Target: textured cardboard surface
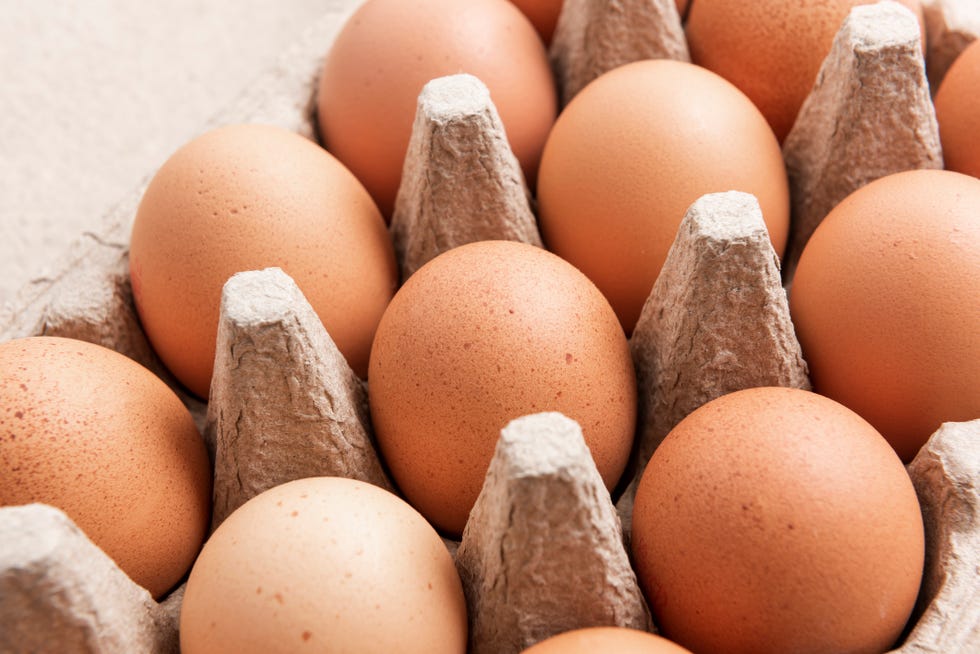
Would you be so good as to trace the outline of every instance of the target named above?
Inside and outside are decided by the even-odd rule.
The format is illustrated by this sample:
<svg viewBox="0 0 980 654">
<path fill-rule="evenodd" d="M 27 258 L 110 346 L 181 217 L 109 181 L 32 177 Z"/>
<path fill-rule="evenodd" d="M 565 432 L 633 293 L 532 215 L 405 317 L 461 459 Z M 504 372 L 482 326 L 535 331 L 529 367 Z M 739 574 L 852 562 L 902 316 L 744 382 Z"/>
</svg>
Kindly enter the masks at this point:
<svg viewBox="0 0 980 654">
<path fill-rule="evenodd" d="M 559 413 L 541 413 L 513 420 L 503 429 L 483 487 L 466 526 L 456 560 L 466 593 L 470 617 L 470 651 L 474 654 L 516 654 L 539 641 L 565 631 L 594 626 L 617 626 L 653 630 L 648 610 L 625 551 L 619 519 L 577 423 Z"/>
<path fill-rule="evenodd" d="M 14 300 L 17 289 L 30 278 L 52 274 L 64 249 L 84 230 L 98 231 L 102 216 L 182 143 L 196 135 L 207 119 L 253 84 L 307 26 L 327 13 L 341 14 L 362 0 L 168 0 L 162 3 L 136 3 L 125 0 L 50 0 L 31 2 L 17 0 L 1 4 L 0 53 L 4 73 L 0 83 L 0 238 L 0 305 Z"/>
<path fill-rule="evenodd" d="M 572 620 L 637 604 L 623 560 L 622 537 L 615 512 L 598 491 L 585 498 L 595 477 L 582 462 L 574 428 L 556 419 L 544 426 L 527 421 L 503 448 L 501 472 L 488 481 L 490 499 L 468 528 L 470 545 L 461 546 L 459 557 L 465 569 L 482 571 L 469 586 L 475 588 L 488 579 L 514 579 L 514 588 L 524 588 L 525 612 L 515 615 L 490 590 L 470 600 L 498 606 L 500 622 L 484 621 L 488 644 L 517 619 L 528 634 L 564 628 L 568 606 L 550 627 L 542 616 L 558 615 L 540 584 L 535 588 L 533 575 L 521 576 L 520 554 L 510 569 L 494 560 L 493 544 L 503 546 L 520 532 L 525 544 L 516 551 L 553 553 L 536 541 L 545 532 L 570 543 L 590 542 L 593 546 L 564 561 L 586 577 L 600 568 L 584 564 L 600 552 L 612 553 L 606 563 L 616 571 L 611 585 L 583 600 L 584 611 Z M 715 303 L 685 296 L 694 286 L 724 296 L 722 303 L 737 299 L 725 295 L 731 280 L 712 279 L 706 261 L 715 260 L 751 290 L 744 298 L 758 313 L 753 327 L 772 327 L 781 335 L 768 344 L 776 353 L 777 383 L 805 385 L 805 367 L 789 334 L 778 270 L 753 203 L 739 194 L 705 198 L 699 206 L 705 215 L 733 215 L 733 228 L 712 231 L 710 220 L 682 237 L 700 246 L 688 247 L 677 268 L 695 271 L 662 284 L 661 298 L 668 298 L 676 329 L 674 344 L 695 344 L 694 350 L 704 356 L 670 358 L 669 347 L 656 357 L 674 368 L 669 372 L 691 381 L 684 392 L 698 403 L 703 369 L 738 353 L 737 360 L 753 361 L 755 355 L 709 343 L 711 331 L 702 335 L 704 324 L 714 324 L 730 336 L 739 317 L 710 314 Z M 910 468 L 925 511 L 929 556 L 922 598 L 923 616 L 902 651 L 915 652 L 980 650 L 980 617 L 976 609 L 977 530 L 976 507 L 976 422 L 946 427 L 933 438 Z M 100 342 L 155 365 L 135 320 L 126 268 L 128 229 L 145 182 L 124 197 L 102 226 L 80 239 L 51 275 L 24 288 L 13 306 L 0 315 L 0 334 L 4 338 L 54 332 Z M 344 18 L 330 13 L 314 23 L 239 100 L 204 126 L 247 121 L 268 122 L 312 136 L 313 86 L 325 49 Z M 104 603 L 125 598 L 116 624 L 99 629 L 108 633 L 159 620 L 174 627 L 180 599 L 179 590 L 159 606 L 123 584 L 123 590 L 85 596 L 76 611 L 96 614 Z M 526 529 L 515 530 L 516 523 L 490 518 L 512 493 L 534 500 L 519 503 Z M 31 545 L 19 541 L 0 567 L 0 578 L 29 566 Z M 49 612 L 33 624 L 55 623 L 66 613 L 46 592 L 38 591 L 33 603 Z M 557 503 L 583 508 L 550 525 L 540 507 Z M 708 395 L 748 382 L 705 376 Z M 83 569 L 104 555 L 82 545 L 78 564 Z M 560 444 L 540 451 L 520 446 L 528 436 Z M 519 460 L 539 469 L 535 475 L 518 476 Z M 564 531 L 580 527 L 577 519 L 599 527 L 573 533 Z M 11 651 L 32 651 L 29 640 L 10 646 Z M 278 333 L 288 340 L 304 330 L 291 327 Z M 667 413 L 665 423 L 654 428 L 658 434 L 679 417 Z M 58 576 L 58 562 L 50 562 L 46 572 Z M 244 402 L 241 395 L 214 406 Z M 79 651 L 100 651 L 97 645 L 82 645 Z M 955 4 L 962 0 L 933 0 L 940 5 Z M 692 322 L 684 315 L 689 310 L 701 318 Z M 646 619 L 645 609 L 626 614 Z M 566 480 L 558 468 L 575 471 Z M 202 403 L 192 404 L 202 419 Z M 310 362 L 292 362 L 303 369 Z"/>
<path fill-rule="evenodd" d="M 791 230 L 783 262 L 784 278 L 791 280 L 804 246 L 823 218 L 850 193 L 885 175 L 916 169 L 941 169 L 943 165 L 938 126 L 926 76 L 919 25 L 914 15 L 901 5 L 889 2 L 855 7 L 845 20 L 820 71 L 814 88 L 805 102 L 782 148 L 790 182 L 791 204 Z"/>
<path fill-rule="evenodd" d="M 781 386 L 810 389 L 807 369 L 790 317 L 786 293 L 782 287 L 778 261 L 755 196 L 735 191 L 703 196 L 692 205 L 685 216 L 661 272 L 645 304 L 630 341 L 638 382 L 638 431 L 634 467 L 636 476 L 618 503 L 627 530 L 630 526 L 633 499 L 642 473 L 655 449 L 677 423 L 704 403 L 730 392 L 757 386 Z"/>
<path fill-rule="evenodd" d="M 60 510 L 41 504 L 0 508 L 0 652 L 98 652 L 107 654 L 139 652 L 177 653 L 177 616 L 171 605 L 157 604 L 146 590 L 135 583 Z"/>
<path fill-rule="evenodd" d="M 531 197 L 519 164 L 508 143 L 504 127 L 486 86 L 473 75 L 460 74 L 436 79 L 427 84 L 420 95 L 402 178 L 390 227 L 403 281 L 429 260 L 453 247 L 480 240 L 513 240 L 541 246 L 541 238 L 531 206 Z"/>
<path fill-rule="evenodd" d="M 262 491 L 293 480 L 318 476 L 338 476 L 356 479 L 391 489 L 372 440 L 366 388 L 350 367 L 294 281 L 279 268 L 235 274 L 225 285 L 222 296 L 214 374 L 209 401 L 205 439 L 215 464 L 212 527 L 216 527 L 237 508 Z"/>
<path fill-rule="evenodd" d="M 670 59 L 689 61 L 690 56 L 675 0 L 622 0 L 615 2 L 604 0 L 564 0 L 549 52 L 555 74 L 562 106 L 567 105 L 578 92 L 599 75 L 621 65 L 644 59 Z"/>
</svg>

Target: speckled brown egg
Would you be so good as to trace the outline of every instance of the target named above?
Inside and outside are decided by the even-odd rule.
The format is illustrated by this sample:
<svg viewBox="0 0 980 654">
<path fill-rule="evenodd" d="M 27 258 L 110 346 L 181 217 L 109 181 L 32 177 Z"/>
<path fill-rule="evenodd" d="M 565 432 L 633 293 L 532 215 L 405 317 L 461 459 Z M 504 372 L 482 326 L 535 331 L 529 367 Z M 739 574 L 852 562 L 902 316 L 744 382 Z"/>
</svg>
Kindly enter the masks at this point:
<svg viewBox="0 0 980 654">
<path fill-rule="evenodd" d="M 603 292 L 618 315 L 626 332 L 630 334 L 665 260 L 687 209 L 703 194 L 736 190 L 756 195 L 776 253 L 782 255 L 788 232 L 789 210 L 788 183 L 780 148 L 767 122 L 744 94 L 714 73 L 687 63 L 664 60 L 631 63 L 610 71 L 584 88 L 561 113 L 548 139 L 542 159 L 538 182 L 539 220 L 546 247 L 582 270 Z"/>
<path fill-rule="evenodd" d="M 525 650 L 523 654 L 594 654 L 601 653 L 632 654 L 690 654 L 688 650 L 660 636 L 632 629 L 612 627 L 593 627 L 568 631 L 544 640 Z"/>
<path fill-rule="evenodd" d="M 205 545 L 189 577 L 180 615 L 180 643 L 183 654 L 330 652 L 433 654 L 465 654 L 467 639 L 467 611 L 462 586 L 449 551 L 434 529 L 412 507 L 390 492 L 357 480 L 333 477 L 306 478 L 277 486 L 249 500 L 222 523 Z"/>
<path fill-rule="evenodd" d="M 501 429 L 513 418 L 544 411 L 559 411 L 579 423 L 605 485 L 612 490 L 622 473 L 632 444 L 636 417 L 636 382 L 626 338 L 610 306 L 592 283 L 567 262 L 539 248 L 515 242 L 485 241 L 450 249 L 418 270 L 397 293 L 381 321 L 371 355 L 369 389 L 371 413 L 381 452 L 404 496 L 437 527 L 458 536 L 479 493 Z"/>
<path fill-rule="evenodd" d="M 144 328 L 152 346 L 172 373 L 197 396 L 208 397 L 214 359 L 221 294 L 225 282 L 237 272 L 278 266 L 294 279 L 355 372 L 364 377 L 375 328 L 398 283 L 393 248 L 382 218 L 367 192 L 344 166 L 315 143 L 287 130 L 263 125 L 235 125 L 212 130 L 180 148 L 157 172 L 141 200 L 131 233 L 130 268 L 134 298 Z"/>
<path fill-rule="evenodd" d="M 878 0 L 807 0 L 803 2 L 780 0 L 695 0 L 689 10 L 686 30 L 692 61 L 719 74 L 737 86 L 760 108 L 781 143 L 789 132 L 803 103 L 813 86 L 823 61 L 830 51 L 835 36 L 848 13 L 855 6 L 872 3 Z M 918 16 L 921 26 L 923 22 L 920 0 L 897 0 Z"/>
<path fill-rule="evenodd" d="M 129 358 L 101 346 L 65 338 L 39 337 L 8 341 L 0 345 L 0 507 L 38 502 L 58 507 L 131 578 L 158 598 L 172 588 L 189 569 L 204 539 L 210 515 L 211 472 L 204 444 L 187 409 L 164 382 Z"/>
<path fill-rule="evenodd" d="M 878 429 L 907 463 L 944 421 L 962 421 L 980 418 L 980 179 L 949 171 L 918 170 L 886 176 L 854 192 L 829 213 L 805 246 L 791 287 L 790 310 L 815 389 L 854 410 Z"/>
<path fill-rule="evenodd" d="M 980 40 L 977 40 L 963 51 L 950 68 L 943 80 L 935 97 L 935 108 L 940 131 L 945 167 L 949 170 L 980 177 Z"/>
<path fill-rule="evenodd" d="M 535 28 L 519 9 L 507 0 L 367 0 L 349 19 L 332 45 L 320 77 L 317 96 L 317 116 L 323 143 L 362 181 L 386 217 L 391 217 L 415 115 L 418 97 L 424 85 L 434 78 L 461 73 L 473 74 L 487 86 L 505 129 L 509 144 L 533 188 L 542 149 L 557 112 L 557 94 L 545 48 Z"/>
<path fill-rule="evenodd" d="M 643 474 L 634 505 L 632 547 L 638 577 L 662 634 L 695 652 L 883 652 L 891 649 L 907 622 L 918 595 L 924 559 L 923 522 L 915 490 L 899 458 L 880 434 L 859 416 L 838 403 L 811 392 L 784 388 L 755 388 L 729 394 L 705 404 L 678 424 L 654 453 Z"/>
</svg>

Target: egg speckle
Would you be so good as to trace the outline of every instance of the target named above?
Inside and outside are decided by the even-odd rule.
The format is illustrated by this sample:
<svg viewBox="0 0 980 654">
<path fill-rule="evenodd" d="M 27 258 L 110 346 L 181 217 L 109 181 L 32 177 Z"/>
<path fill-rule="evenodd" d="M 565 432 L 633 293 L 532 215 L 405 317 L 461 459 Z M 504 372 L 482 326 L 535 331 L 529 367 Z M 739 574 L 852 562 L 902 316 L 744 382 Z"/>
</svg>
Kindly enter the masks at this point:
<svg viewBox="0 0 980 654">
<path fill-rule="evenodd" d="M 168 386 L 148 370 L 123 355 L 100 346 L 67 338 L 35 337 L 0 343 L 0 507 L 39 502 L 61 509 L 136 582 L 160 598 L 187 572 L 203 541 L 210 515 L 211 471 L 203 442 L 187 409 Z"/>
<path fill-rule="evenodd" d="M 878 0 L 807 0 L 803 2 L 788 2 L 784 0 L 696 0 L 691 3 L 686 28 L 692 61 L 719 74 L 737 86 L 757 105 L 781 142 L 791 129 L 801 106 L 814 85 L 821 66 L 843 21 L 854 6 L 873 3 Z M 920 0 L 897 0 L 915 14 L 924 26 Z"/>
<path fill-rule="evenodd" d="M 578 422 L 604 482 L 612 490 L 623 471 L 632 443 L 636 417 L 636 381 L 625 336 L 606 300 L 582 274 L 554 255 L 529 245 L 498 240 L 468 244 L 442 254 L 418 270 L 399 291 L 381 322 L 371 355 L 369 388 L 371 412 L 381 453 L 405 497 L 439 528 L 459 536 L 481 488 L 501 429 L 514 418 L 545 411 L 559 411 Z"/>
<path fill-rule="evenodd" d="M 467 644 L 467 615 L 462 586 L 448 550 L 433 528 L 412 508 L 392 493 L 359 481 L 335 477 L 298 479 L 275 487 L 249 500 L 222 523 L 205 545 L 189 577 L 180 615 L 180 646 L 184 654 L 257 651 L 266 652 L 412 652 L 440 654 L 463 654 Z"/>
<path fill-rule="evenodd" d="M 754 388 L 725 395 L 700 407 L 677 425 L 656 450 L 642 476 L 634 504 L 632 549 L 639 580 L 663 635 L 694 651 L 769 652 L 883 652 L 893 647 L 915 604 L 923 571 L 924 537 L 922 517 L 913 484 L 893 449 L 865 420 L 836 402 L 811 392 L 785 388 Z"/>
</svg>

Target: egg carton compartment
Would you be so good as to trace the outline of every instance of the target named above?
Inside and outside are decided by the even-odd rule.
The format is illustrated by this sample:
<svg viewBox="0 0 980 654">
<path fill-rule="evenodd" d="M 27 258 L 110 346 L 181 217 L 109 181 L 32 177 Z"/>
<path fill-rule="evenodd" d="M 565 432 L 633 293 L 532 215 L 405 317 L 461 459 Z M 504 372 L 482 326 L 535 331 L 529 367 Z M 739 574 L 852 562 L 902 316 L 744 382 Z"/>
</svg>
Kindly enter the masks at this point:
<svg viewBox="0 0 980 654">
<path fill-rule="evenodd" d="M 758 385 L 809 386 L 790 318 L 781 273 L 753 197 L 738 193 L 707 195 L 691 207 L 631 340 L 641 395 L 633 482 L 615 507 L 605 489 L 575 423 L 555 413 L 523 417 L 505 428 L 461 543 L 450 541 L 470 607 L 472 652 L 514 652 L 551 634 L 581 626 L 612 624 L 655 629 L 630 565 L 624 540 L 635 482 L 649 456 L 673 425 L 696 407 L 727 392 Z M 215 465 L 213 526 L 261 490 L 307 475 L 342 475 L 392 488 L 373 445 L 364 383 L 355 376 L 293 281 L 278 269 L 236 274 L 224 289 L 212 394 L 207 404 L 181 392 L 202 432 Z M 914 22 L 888 6 L 852 12 L 784 149 L 793 185 L 794 217 L 833 205 L 856 187 L 892 171 L 942 165 Z M 181 586 L 159 604 L 131 580 L 57 509 L 35 505 L 0 509 L 0 651 L 176 651 Z M 456 76 L 433 81 L 422 94 L 391 229 L 404 277 L 443 250 L 474 240 L 504 238 L 539 244 L 532 201 L 485 88 L 475 77 Z M 980 421 L 943 425 L 909 466 L 926 523 L 926 566 L 913 625 L 898 652 L 980 650 L 978 491 Z M 108 213 L 102 230 L 81 236 L 54 277 L 32 281 L 0 318 L 0 339 L 45 334 L 86 339 L 125 353 L 177 386 L 153 353 L 139 326 L 129 284 L 127 256 L 129 229 L 145 183 Z M 621 3 L 621 12 L 592 0 L 566 0 L 551 54 L 565 89 L 580 86 L 615 65 L 653 56 L 687 57 L 673 0 Z M 204 128 L 243 121 L 273 124 L 315 138 L 314 85 L 327 48 L 346 17 L 330 16 L 315 24 L 248 93 Z M 980 9 L 969 0 L 935 0 L 926 6 L 929 71 L 940 70 L 980 31 Z M 870 133 L 857 117 L 870 110 L 897 118 Z M 636 25 L 660 25 L 655 44 L 638 37 Z M 546 518 L 556 510 L 585 519 L 558 525 Z M 734 278 L 750 292 L 734 299 L 725 293 Z M 912 120 L 919 127 L 911 132 L 885 129 Z M 838 137 L 828 138 L 832 124 L 853 126 Z M 442 171 L 443 185 L 431 185 L 428 170 Z M 576 599 L 555 609 L 552 594 Z M 721 353 L 741 365 L 715 365 Z M 445 217 L 475 215 L 472 225 Z M 858 148 L 885 141 L 889 149 Z M 461 160 L 444 160 L 446 152 L 459 152 Z M 483 177 L 462 174 L 478 166 Z M 860 87 L 857 97 L 841 90 Z"/>
</svg>

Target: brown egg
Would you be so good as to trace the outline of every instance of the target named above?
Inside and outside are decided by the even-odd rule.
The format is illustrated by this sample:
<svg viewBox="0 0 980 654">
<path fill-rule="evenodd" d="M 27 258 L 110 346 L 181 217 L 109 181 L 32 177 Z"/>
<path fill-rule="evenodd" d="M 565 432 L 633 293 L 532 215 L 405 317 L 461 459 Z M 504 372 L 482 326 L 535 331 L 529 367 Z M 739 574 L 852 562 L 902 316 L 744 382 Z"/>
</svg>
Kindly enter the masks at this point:
<svg viewBox="0 0 980 654">
<path fill-rule="evenodd" d="M 812 88 L 824 59 L 830 51 L 835 36 L 851 8 L 858 5 L 870 4 L 878 0 L 811 0 L 802 3 L 783 0 L 698 0 L 690 5 L 686 30 L 692 61 L 719 74 L 737 86 L 759 107 L 781 142 L 790 131 L 801 106 Z M 924 25 L 920 0 L 898 0 L 919 17 L 920 25 Z"/>
<path fill-rule="evenodd" d="M 550 43 L 564 0 L 511 0 L 530 20 L 546 45 Z"/>
<path fill-rule="evenodd" d="M 891 649 L 909 617 L 917 597 L 923 568 L 924 538 L 921 513 L 911 480 L 891 447 L 868 423 L 841 405 L 811 392 L 784 388 L 756 388 L 725 395 L 702 406 L 678 424 L 656 450 L 642 476 L 634 505 L 632 547 L 638 577 L 663 635 L 696 652 L 882 652 Z"/>
<path fill-rule="evenodd" d="M 583 271 L 609 299 L 627 333 L 631 332 L 661 268 L 687 208 L 703 194 L 736 190 L 754 194 L 759 200 L 776 254 L 782 255 L 787 236 L 789 207 L 788 184 L 779 146 L 764 118 L 745 96 L 721 77 L 691 64 L 664 60 L 638 62 L 615 69 L 592 82 L 568 105 L 556 123 L 546 145 L 541 166 L 538 191 L 540 227 L 547 247 Z"/>
<path fill-rule="evenodd" d="M 950 171 L 912 171 L 884 177 L 852 193 L 825 218 L 804 249 L 791 288 L 790 309 L 815 390 L 853 409 L 878 429 L 907 463 L 943 421 L 966 421 L 980 416 L 980 180 Z"/>
<path fill-rule="evenodd" d="M 942 144 L 945 168 L 980 178 L 980 40 L 977 40 L 962 52 L 947 72 L 935 97 L 935 106 Z"/>
<path fill-rule="evenodd" d="M 58 507 L 129 576 L 158 599 L 173 587 L 190 567 L 204 539 L 210 515 L 211 472 L 204 444 L 187 409 L 165 383 L 134 361 L 112 350 L 82 341 L 52 337 L 34 337 L 0 343 L 0 507 L 38 502 Z"/>
<path fill-rule="evenodd" d="M 161 167 L 146 190 L 133 225 L 130 255 L 130 269 L 136 306 L 150 342 L 170 371 L 195 394 L 207 398 L 213 366 L 222 287 L 237 272 L 279 266 L 296 281 L 355 372 L 364 377 L 375 328 L 397 285 L 397 268 L 391 242 L 379 212 L 362 186 L 334 157 L 312 142 L 284 129 L 259 125 L 235 125 L 211 131 L 183 146 Z"/>
<path fill-rule="evenodd" d="M 319 83 L 317 107 L 320 132 L 326 147 L 348 166 L 367 188 L 387 218 L 391 215 L 415 115 L 418 96 L 425 84 L 435 77 L 469 72 L 486 84 L 503 123 L 511 146 L 530 184 L 534 185 L 541 150 L 557 111 L 556 91 L 545 49 L 532 23 L 508 0 L 369 0 L 358 9 L 339 34 L 327 56 Z"/>
<path fill-rule="evenodd" d="M 183 654 L 327 652 L 465 654 L 467 639 L 467 612 L 462 586 L 449 551 L 432 527 L 411 507 L 392 493 L 360 481 L 331 477 L 295 480 L 263 492 L 236 510 L 210 537 L 191 572 L 180 614 L 180 644 Z"/>
<path fill-rule="evenodd" d="M 559 411 L 578 422 L 607 488 L 613 489 L 624 469 L 634 436 L 636 413 L 636 381 L 626 339 L 611 308 L 596 288 L 572 266 L 544 250 L 515 242 L 487 241 L 465 245 L 446 252 L 419 269 L 397 293 L 379 325 L 370 360 L 370 409 L 381 453 L 406 498 L 437 527 L 458 536 L 479 493 L 501 429 L 513 418 L 544 411 Z"/>
<path fill-rule="evenodd" d="M 594 654 L 601 653 L 632 654 L 690 654 L 688 650 L 659 636 L 631 629 L 612 627 L 595 627 L 569 631 L 549 638 L 525 650 L 523 654 Z"/>
</svg>

